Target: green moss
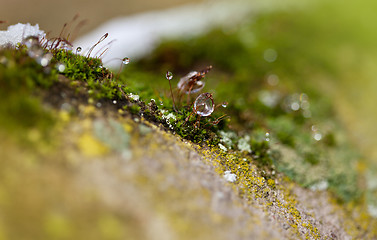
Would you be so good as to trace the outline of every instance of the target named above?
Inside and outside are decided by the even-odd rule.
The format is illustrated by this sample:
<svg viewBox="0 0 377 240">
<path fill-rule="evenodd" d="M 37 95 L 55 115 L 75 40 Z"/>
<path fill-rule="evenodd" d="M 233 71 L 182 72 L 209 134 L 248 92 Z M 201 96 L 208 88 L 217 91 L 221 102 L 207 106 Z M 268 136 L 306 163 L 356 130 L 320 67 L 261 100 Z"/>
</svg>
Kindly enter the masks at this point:
<svg viewBox="0 0 377 240">
<path fill-rule="evenodd" d="M 3 103 L 0 106 L 0 121 L 1 129 L 15 134 L 19 137 L 25 139 L 26 136 L 25 131 L 34 128 L 40 130 L 42 135 L 47 135 L 50 128 L 54 121 L 54 116 L 43 107 L 39 98 L 35 96 L 39 89 L 45 89 L 54 84 L 57 80 L 57 72 L 53 69 L 47 69 L 42 67 L 33 59 L 28 56 L 25 48 L 21 47 L 19 50 L 9 49 L 0 49 L 1 60 L 0 67 L 0 98 Z"/>
<path fill-rule="evenodd" d="M 141 114 L 140 113 L 140 108 L 141 110 L 140 106 L 139 106 L 135 104 L 130 105 L 132 106 L 126 107 L 125 106 L 125 110 L 127 110 L 131 113 L 137 115 Z"/>
<path fill-rule="evenodd" d="M 86 83 L 86 88 L 89 94 L 97 99 L 121 99 L 122 97 L 123 86 L 121 84 L 109 70 L 103 66 L 101 59 L 97 58 L 87 57 L 72 53 L 74 52 L 58 49 L 51 50 L 54 55 L 54 61 L 62 63 L 65 65 L 65 70 L 61 73 L 71 80 L 79 80 Z"/>
<path fill-rule="evenodd" d="M 61 62 L 65 64 L 64 75 L 73 80 L 79 80 L 89 82 L 98 81 L 103 79 L 111 73 L 107 69 L 102 67 L 102 61 L 98 58 L 89 58 L 73 53 L 73 52 L 60 49 L 55 49 L 57 50 L 53 50 L 54 58 L 57 62 Z"/>
</svg>

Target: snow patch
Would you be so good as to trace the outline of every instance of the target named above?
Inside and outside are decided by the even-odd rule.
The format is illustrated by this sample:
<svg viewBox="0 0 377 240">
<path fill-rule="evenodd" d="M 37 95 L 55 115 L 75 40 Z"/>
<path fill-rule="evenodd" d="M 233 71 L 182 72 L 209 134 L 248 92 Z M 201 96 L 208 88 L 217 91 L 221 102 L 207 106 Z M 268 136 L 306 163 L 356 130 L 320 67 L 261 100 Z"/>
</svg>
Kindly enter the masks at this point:
<svg viewBox="0 0 377 240">
<path fill-rule="evenodd" d="M 232 183 L 236 181 L 237 179 L 237 178 L 236 174 L 231 173 L 231 171 L 225 171 L 224 174 L 224 179 L 227 181 Z"/>
<path fill-rule="evenodd" d="M 323 191 L 327 189 L 328 187 L 328 182 L 325 180 L 323 180 L 310 186 L 310 189 L 314 191 Z"/>
<path fill-rule="evenodd" d="M 128 95 L 132 100 L 137 101 L 140 99 L 139 95 L 134 94 L 130 93 Z"/>
<path fill-rule="evenodd" d="M 251 147 L 249 143 L 250 139 L 251 138 L 247 135 L 244 137 L 239 139 L 238 142 L 237 146 L 240 151 L 244 151 L 250 153 L 251 153 Z"/>
<path fill-rule="evenodd" d="M 228 150 L 223 144 L 219 143 L 218 145 L 220 149 L 226 152 Z"/>
<path fill-rule="evenodd" d="M 29 23 L 24 24 L 20 23 L 17 24 L 9 26 L 8 27 L 6 31 L 0 31 L 0 47 L 8 45 L 16 46 L 17 44 L 21 42 L 26 38 L 30 36 L 38 36 L 40 39 L 46 36 L 44 31 L 39 29 L 39 25 L 37 24 L 33 26 Z"/>
</svg>

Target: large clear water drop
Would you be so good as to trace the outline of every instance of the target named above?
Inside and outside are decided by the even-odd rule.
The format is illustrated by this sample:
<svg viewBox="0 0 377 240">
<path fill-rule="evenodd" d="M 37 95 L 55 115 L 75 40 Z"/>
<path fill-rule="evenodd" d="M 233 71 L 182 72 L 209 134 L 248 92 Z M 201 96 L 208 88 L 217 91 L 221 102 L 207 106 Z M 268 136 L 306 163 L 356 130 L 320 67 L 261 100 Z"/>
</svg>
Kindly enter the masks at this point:
<svg viewBox="0 0 377 240">
<path fill-rule="evenodd" d="M 214 102 L 212 96 L 212 94 L 208 93 L 201 93 L 196 99 L 194 103 L 194 109 L 197 114 L 201 116 L 209 116 L 214 110 Z"/>
</svg>

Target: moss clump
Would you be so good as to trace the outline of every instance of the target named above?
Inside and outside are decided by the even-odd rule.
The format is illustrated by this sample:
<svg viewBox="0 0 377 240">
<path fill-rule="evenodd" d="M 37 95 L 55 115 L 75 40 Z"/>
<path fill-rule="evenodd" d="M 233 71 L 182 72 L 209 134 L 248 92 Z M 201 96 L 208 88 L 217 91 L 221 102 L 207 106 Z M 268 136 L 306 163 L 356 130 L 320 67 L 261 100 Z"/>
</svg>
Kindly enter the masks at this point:
<svg viewBox="0 0 377 240">
<path fill-rule="evenodd" d="M 33 59 L 29 57 L 25 48 L 21 46 L 18 50 L 8 48 L 0 49 L 0 98 L 3 102 L 0 105 L 0 121 L 1 129 L 15 134 L 20 138 L 26 138 L 25 131 L 34 128 L 40 130 L 43 135 L 47 135 L 49 129 L 54 122 L 54 117 L 50 112 L 43 108 L 40 100 L 36 95 L 39 89 L 45 89 L 53 85 L 57 80 L 57 71 L 53 69 L 47 69 L 42 67 Z"/>
<path fill-rule="evenodd" d="M 54 56 L 54 60 L 57 62 L 61 62 L 65 65 L 65 69 L 62 73 L 63 75 L 72 80 L 78 80 L 83 82 L 86 84 L 86 88 L 89 94 L 97 99 L 121 99 L 124 86 L 118 82 L 117 82 L 113 73 L 103 66 L 101 59 L 97 58 L 87 57 L 75 54 L 71 51 L 60 49 L 53 49 L 52 52 Z"/>
<path fill-rule="evenodd" d="M 65 69 L 63 74 L 70 79 L 75 80 L 79 80 L 87 82 L 91 82 L 98 81 L 102 80 L 111 76 L 109 70 L 103 67 L 101 59 L 97 58 L 89 58 L 76 54 L 71 51 L 67 51 L 62 49 L 53 49 L 54 58 L 57 62 L 61 62 L 65 64 Z"/>
</svg>

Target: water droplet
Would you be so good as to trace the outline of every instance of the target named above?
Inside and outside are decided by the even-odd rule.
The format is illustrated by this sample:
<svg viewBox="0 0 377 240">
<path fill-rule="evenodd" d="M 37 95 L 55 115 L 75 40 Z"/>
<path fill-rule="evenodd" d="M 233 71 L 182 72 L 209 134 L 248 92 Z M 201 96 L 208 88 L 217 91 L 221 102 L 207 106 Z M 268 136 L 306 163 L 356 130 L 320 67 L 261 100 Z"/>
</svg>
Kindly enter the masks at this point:
<svg viewBox="0 0 377 240">
<path fill-rule="evenodd" d="M 122 59 L 124 65 L 125 63 L 125 65 L 129 64 L 130 60 L 128 57 L 126 57 Z"/>
<path fill-rule="evenodd" d="M 0 64 L 5 65 L 9 64 L 8 63 L 8 59 L 4 56 L 1 56 L 0 59 Z"/>
<path fill-rule="evenodd" d="M 47 53 L 43 55 L 39 60 L 40 65 L 43 67 L 47 67 L 49 64 L 53 56 L 51 53 Z"/>
<path fill-rule="evenodd" d="M 166 76 L 167 80 L 169 80 L 169 81 L 173 78 L 173 74 L 171 72 L 167 71 Z"/>
<path fill-rule="evenodd" d="M 208 93 L 201 93 L 196 99 L 194 103 L 194 109 L 197 114 L 201 116 L 209 116 L 214 110 L 214 102 L 212 96 L 212 94 Z"/>
<path fill-rule="evenodd" d="M 260 91 L 258 95 L 259 100 L 266 106 L 272 108 L 276 106 L 279 102 L 281 97 L 279 92 L 277 91 L 272 91 L 262 90 L 264 91 Z"/>
<path fill-rule="evenodd" d="M 81 47 L 77 47 L 76 50 L 77 53 L 79 53 L 83 50 L 82 49 Z"/>
<path fill-rule="evenodd" d="M 113 104 L 117 104 L 117 101 L 115 100 L 113 100 Z"/>
<path fill-rule="evenodd" d="M 300 101 L 308 101 L 309 99 L 310 98 L 306 95 L 308 94 L 302 93 L 300 95 Z"/>
<path fill-rule="evenodd" d="M 72 106 L 68 103 L 63 103 L 60 108 L 61 110 L 70 111 L 72 108 Z"/>
<path fill-rule="evenodd" d="M 294 111 L 298 111 L 300 108 L 300 104 L 297 102 L 292 102 L 290 107 L 292 107 L 290 108 Z"/>
<path fill-rule="evenodd" d="M 265 139 L 267 142 L 270 141 L 270 133 L 268 132 L 266 132 L 265 137 Z"/>
<path fill-rule="evenodd" d="M 69 44 L 65 42 L 61 42 L 58 46 L 57 48 L 60 49 L 67 51 L 72 51 L 73 49 L 73 47 Z"/>
<path fill-rule="evenodd" d="M 96 106 L 99 108 L 103 105 L 99 102 L 97 102 Z"/>
<path fill-rule="evenodd" d="M 192 71 L 180 79 L 180 80 L 177 85 L 178 89 L 186 94 L 199 92 L 205 85 L 206 84 L 202 81 L 195 81 L 191 80 L 195 75 L 199 75 L 197 71 Z"/>
<path fill-rule="evenodd" d="M 65 64 L 61 63 L 59 63 L 56 65 L 56 69 L 61 73 L 64 72 L 66 67 Z"/>
<path fill-rule="evenodd" d="M 322 134 L 318 132 L 316 132 L 313 136 L 313 137 L 316 141 L 320 141 L 322 138 Z"/>
<path fill-rule="evenodd" d="M 37 36 L 30 36 L 26 38 L 22 41 L 22 45 L 23 44 L 29 49 L 37 45 L 37 46 L 41 45 L 39 44 L 39 40 Z"/>
<path fill-rule="evenodd" d="M 223 102 L 222 105 L 223 108 L 226 108 L 228 104 L 228 102 Z"/>
<path fill-rule="evenodd" d="M 308 110 L 310 108 L 310 104 L 308 96 L 304 93 L 301 93 L 300 96 L 300 107 L 304 110 Z"/>
<path fill-rule="evenodd" d="M 35 45 L 31 46 L 28 50 L 28 54 L 30 57 L 35 59 L 41 56 L 42 56 L 43 52 L 44 52 L 42 48 L 38 45 Z"/>
<path fill-rule="evenodd" d="M 263 55 L 265 60 L 268 62 L 274 62 L 277 58 L 278 54 L 277 54 L 276 50 L 269 48 L 271 49 L 267 49 L 264 51 L 264 55 Z"/>
<path fill-rule="evenodd" d="M 311 118 L 312 115 L 310 110 L 306 109 L 304 109 L 303 114 L 304 117 L 307 118 Z"/>
<path fill-rule="evenodd" d="M 267 76 L 267 83 L 271 86 L 276 86 L 279 82 L 279 78 L 278 76 L 274 74 L 271 74 Z"/>
</svg>

